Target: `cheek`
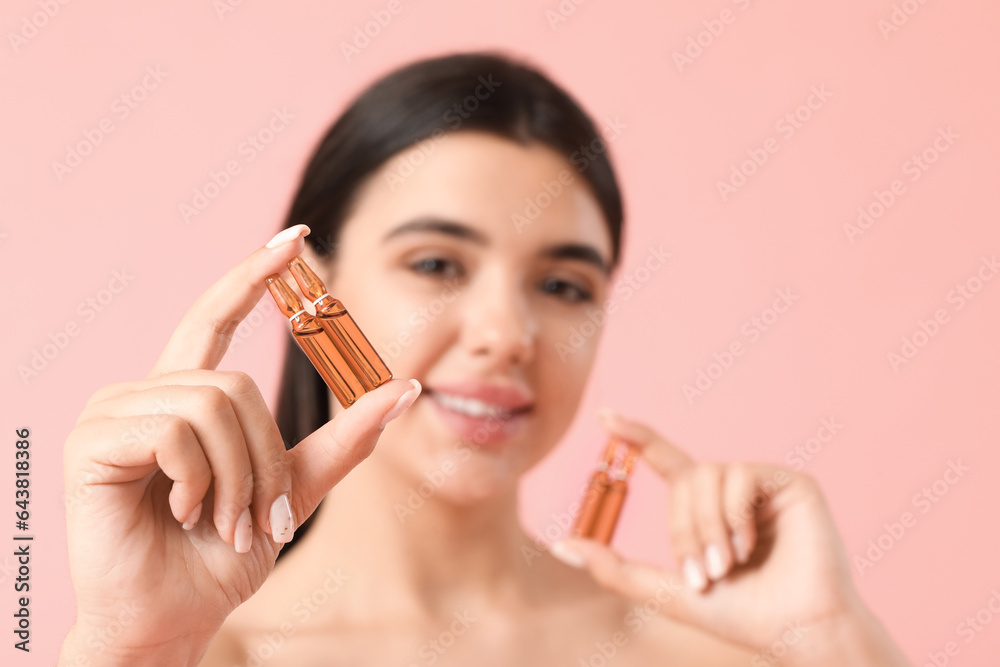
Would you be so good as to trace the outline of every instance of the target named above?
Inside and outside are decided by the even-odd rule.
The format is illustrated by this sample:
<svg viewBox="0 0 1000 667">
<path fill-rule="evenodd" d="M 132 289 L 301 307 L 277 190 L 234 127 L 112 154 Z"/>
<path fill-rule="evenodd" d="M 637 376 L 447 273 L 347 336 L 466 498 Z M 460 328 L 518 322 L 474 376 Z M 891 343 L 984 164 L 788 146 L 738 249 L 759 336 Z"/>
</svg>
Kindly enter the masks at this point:
<svg viewBox="0 0 1000 667">
<path fill-rule="evenodd" d="M 438 350 L 444 341 L 449 313 L 448 304 L 440 297 L 428 298 L 424 295 L 407 294 L 397 289 L 385 289 L 381 294 L 378 307 L 378 325 L 369 336 L 376 336 L 377 340 L 371 341 L 396 377 L 417 377 L 426 370 L 425 364 Z"/>
<path fill-rule="evenodd" d="M 593 365 L 603 328 L 585 316 L 570 320 L 562 319 L 542 320 L 537 350 L 538 381 L 554 407 L 565 407 L 567 411 L 574 411 Z"/>
</svg>

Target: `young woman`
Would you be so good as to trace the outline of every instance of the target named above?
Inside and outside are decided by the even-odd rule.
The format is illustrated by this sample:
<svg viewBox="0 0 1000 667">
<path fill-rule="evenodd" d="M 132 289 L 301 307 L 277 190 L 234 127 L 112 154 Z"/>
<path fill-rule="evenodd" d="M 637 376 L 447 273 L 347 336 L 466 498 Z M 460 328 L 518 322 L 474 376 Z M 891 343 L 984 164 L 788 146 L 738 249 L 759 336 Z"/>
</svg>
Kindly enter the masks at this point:
<svg viewBox="0 0 1000 667">
<path fill-rule="evenodd" d="M 701 464 L 638 421 L 604 412 L 604 428 L 632 444 L 671 487 L 669 530 L 681 571 L 621 561 L 609 548 L 587 540 L 566 540 L 540 556 L 517 522 L 518 480 L 556 444 L 574 417 L 599 344 L 597 335 L 564 354 L 569 332 L 606 299 L 620 252 L 623 215 L 619 191 L 599 133 L 571 98 L 538 72 L 500 57 L 473 53 L 418 62 L 381 80 L 357 99 L 328 132 L 306 170 L 284 230 L 228 273 L 191 307 L 148 378 L 101 389 L 92 397 L 67 441 L 65 456 L 69 546 L 79 616 L 62 649 L 64 665 L 607 665 L 768 665 L 903 665 L 908 664 L 854 589 L 845 555 L 819 490 L 810 478 L 765 464 Z M 395 375 L 344 411 L 294 346 L 286 366 L 276 422 L 248 375 L 215 370 L 236 327 L 264 294 L 264 279 L 300 253 L 348 308 Z"/>
</svg>

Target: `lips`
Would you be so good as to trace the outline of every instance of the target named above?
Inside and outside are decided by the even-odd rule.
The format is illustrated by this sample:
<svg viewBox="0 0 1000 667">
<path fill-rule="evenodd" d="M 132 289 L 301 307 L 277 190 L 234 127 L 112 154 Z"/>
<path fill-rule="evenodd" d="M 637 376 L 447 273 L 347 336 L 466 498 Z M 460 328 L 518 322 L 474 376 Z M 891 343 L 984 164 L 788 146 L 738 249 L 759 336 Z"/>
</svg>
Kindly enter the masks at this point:
<svg viewBox="0 0 1000 667">
<path fill-rule="evenodd" d="M 497 445 L 505 441 L 522 427 L 534 405 L 533 397 L 527 387 L 511 384 L 503 385 L 471 380 L 437 385 L 425 389 L 425 393 L 430 399 L 442 421 L 459 436 L 485 446 Z"/>
</svg>

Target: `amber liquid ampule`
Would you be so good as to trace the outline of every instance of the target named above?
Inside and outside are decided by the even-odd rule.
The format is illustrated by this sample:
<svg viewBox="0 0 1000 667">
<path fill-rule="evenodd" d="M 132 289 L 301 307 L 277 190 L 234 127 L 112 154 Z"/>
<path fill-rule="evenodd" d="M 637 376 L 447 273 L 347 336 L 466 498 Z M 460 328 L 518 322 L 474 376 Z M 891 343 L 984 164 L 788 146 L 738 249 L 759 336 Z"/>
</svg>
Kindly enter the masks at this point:
<svg viewBox="0 0 1000 667">
<path fill-rule="evenodd" d="M 610 478 L 605 470 L 599 469 L 591 478 L 585 492 L 583 500 L 570 534 L 571 537 L 588 538 L 590 534 L 610 483 Z"/>
<path fill-rule="evenodd" d="M 607 471 L 615 459 L 617 446 L 617 440 L 613 438 L 608 444 L 597 470 L 591 478 L 586 489 L 580 508 L 570 534 L 573 537 L 589 538 L 609 487 L 611 479 Z"/>
<path fill-rule="evenodd" d="M 637 450 L 623 442 L 627 449 L 620 470 L 615 473 L 615 479 L 611 482 L 593 526 L 590 537 L 595 540 L 606 544 L 610 543 L 616 528 L 628 489 L 627 480 L 633 468 Z"/>
<path fill-rule="evenodd" d="M 608 545 L 614 533 L 627 491 L 627 483 L 622 479 L 616 479 L 611 482 L 599 512 L 595 519 L 590 538 Z"/>
<path fill-rule="evenodd" d="M 317 317 L 329 333 L 335 344 L 361 383 L 365 390 L 369 391 L 392 379 L 392 374 L 341 302 L 330 295 L 321 280 L 299 256 L 287 263 L 290 271 L 303 293 L 314 303 Z"/>
<path fill-rule="evenodd" d="M 343 407 L 348 407 L 366 392 L 340 354 L 318 319 L 304 310 L 301 302 L 288 285 L 277 275 L 271 275 L 264 282 L 279 308 L 290 320 L 293 338 L 299 345 Z"/>
</svg>

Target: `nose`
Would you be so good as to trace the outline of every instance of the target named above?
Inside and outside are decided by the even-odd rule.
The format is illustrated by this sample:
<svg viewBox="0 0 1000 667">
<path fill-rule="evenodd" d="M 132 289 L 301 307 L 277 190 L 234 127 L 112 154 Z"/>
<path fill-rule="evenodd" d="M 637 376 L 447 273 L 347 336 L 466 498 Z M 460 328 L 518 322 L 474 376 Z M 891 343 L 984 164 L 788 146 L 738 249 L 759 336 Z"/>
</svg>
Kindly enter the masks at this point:
<svg viewBox="0 0 1000 667">
<path fill-rule="evenodd" d="M 484 276 L 473 285 L 468 285 L 469 292 L 464 300 L 465 308 L 462 335 L 463 345 L 474 358 L 485 361 L 491 367 L 502 368 L 525 365 L 533 359 L 538 327 L 538 322 L 530 310 L 526 296 L 512 278 L 500 275 Z"/>
</svg>

